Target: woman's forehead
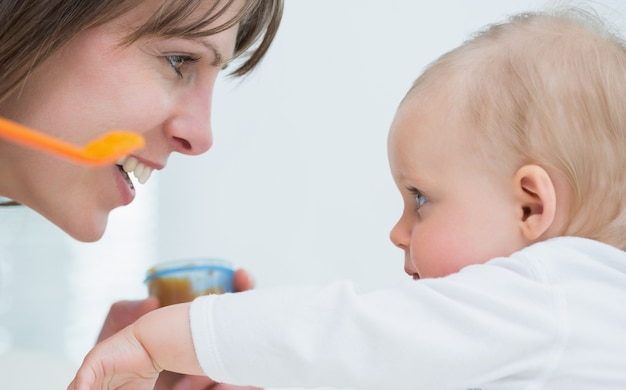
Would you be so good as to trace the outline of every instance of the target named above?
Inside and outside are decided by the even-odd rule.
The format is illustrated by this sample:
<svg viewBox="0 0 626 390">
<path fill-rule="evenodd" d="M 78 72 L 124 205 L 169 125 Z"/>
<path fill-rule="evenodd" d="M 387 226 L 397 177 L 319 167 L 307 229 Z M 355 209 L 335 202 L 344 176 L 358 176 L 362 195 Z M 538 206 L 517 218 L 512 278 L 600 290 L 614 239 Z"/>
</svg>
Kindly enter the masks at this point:
<svg viewBox="0 0 626 390">
<path fill-rule="evenodd" d="M 146 0 L 118 18 L 117 22 L 127 29 L 131 41 L 146 35 L 173 37 L 196 37 L 216 34 L 237 23 L 242 16 L 240 13 L 245 3 L 244 0 L 220 1 L 205 1 L 191 0 L 166 2 L 154 0 Z"/>
</svg>

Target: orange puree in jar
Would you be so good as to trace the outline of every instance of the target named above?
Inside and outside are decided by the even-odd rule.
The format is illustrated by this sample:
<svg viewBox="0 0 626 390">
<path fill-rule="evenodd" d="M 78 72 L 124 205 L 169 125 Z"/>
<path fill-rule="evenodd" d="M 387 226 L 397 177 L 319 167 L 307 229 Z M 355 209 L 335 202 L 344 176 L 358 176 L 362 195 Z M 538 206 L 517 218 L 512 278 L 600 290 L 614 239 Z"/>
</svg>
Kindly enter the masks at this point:
<svg viewBox="0 0 626 390">
<path fill-rule="evenodd" d="M 158 297 L 160 306 L 164 306 L 191 301 L 200 296 L 210 294 L 220 294 L 233 291 L 233 281 L 234 269 L 229 261 L 218 259 L 196 259 L 194 260 L 174 261 L 159 264 L 149 269 L 145 281 L 147 285 L 149 295 Z"/>
<path fill-rule="evenodd" d="M 148 283 L 148 289 L 149 295 L 158 297 L 161 306 L 165 306 L 185 302 L 189 302 L 201 295 L 214 294 L 219 294 L 224 293 L 224 289 L 220 287 L 215 287 L 202 291 L 193 291 L 191 280 L 184 278 L 163 277 L 151 279 Z"/>
</svg>

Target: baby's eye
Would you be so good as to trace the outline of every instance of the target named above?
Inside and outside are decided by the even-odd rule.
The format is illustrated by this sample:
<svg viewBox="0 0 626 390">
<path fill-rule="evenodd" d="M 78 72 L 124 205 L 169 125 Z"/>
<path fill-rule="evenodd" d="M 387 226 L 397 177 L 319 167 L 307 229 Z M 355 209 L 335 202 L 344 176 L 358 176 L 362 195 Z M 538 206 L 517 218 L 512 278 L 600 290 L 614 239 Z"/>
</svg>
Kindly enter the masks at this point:
<svg viewBox="0 0 626 390">
<path fill-rule="evenodd" d="M 409 191 L 415 196 L 416 208 L 418 210 L 425 204 L 429 201 L 428 197 L 425 195 L 419 190 L 415 188 L 409 188 Z"/>
<path fill-rule="evenodd" d="M 428 203 L 428 199 L 425 195 L 420 192 L 418 192 L 415 196 L 417 207 L 418 209 L 422 207 L 427 201 Z"/>
<path fill-rule="evenodd" d="M 174 70 L 179 78 L 183 79 L 183 69 L 186 64 L 197 62 L 199 58 L 186 55 L 167 55 L 166 58 L 170 65 Z"/>
</svg>

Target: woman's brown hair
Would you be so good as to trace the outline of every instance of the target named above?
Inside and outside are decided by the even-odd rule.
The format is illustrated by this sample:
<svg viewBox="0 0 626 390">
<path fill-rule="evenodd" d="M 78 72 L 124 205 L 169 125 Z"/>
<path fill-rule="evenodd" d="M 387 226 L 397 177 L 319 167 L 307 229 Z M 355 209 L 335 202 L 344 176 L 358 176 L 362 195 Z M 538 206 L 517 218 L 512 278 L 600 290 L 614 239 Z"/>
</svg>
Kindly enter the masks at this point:
<svg viewBox="0 0 626 390">
<path fill-rule="evenodd" d="M 0 102 L 4 99 L 20 85 L 28 76 L 52 54 L 63 46 L 78 33 L 87 29 L 107 22 L 127 12 L 140 4 L 143 0 L 0 0 Z M 246 57 L 230 74 L 236 76 L 243 76 L 256 67 L 266 53 L 275 36 L 282 17 L 283 7 L 283 0 L 246 0 L 241 10 L 234 18 L 219 26 L 207 27 L 218 17 L 233 4 L 234 0 L 215 0 L 210 10 L 199 17 L 191 18 L 190 14 L 207 0 L 180 0 L 176 1 L 163 1 L 161 6 L 153 16 L 142 26 L 130 34 L 122 44 L 128 44 L 146 35 L 177 36 L 192 37 L 213 35 L 239 22 L 239 27 L 235 49 L 235 57 Z"/>
</svg>

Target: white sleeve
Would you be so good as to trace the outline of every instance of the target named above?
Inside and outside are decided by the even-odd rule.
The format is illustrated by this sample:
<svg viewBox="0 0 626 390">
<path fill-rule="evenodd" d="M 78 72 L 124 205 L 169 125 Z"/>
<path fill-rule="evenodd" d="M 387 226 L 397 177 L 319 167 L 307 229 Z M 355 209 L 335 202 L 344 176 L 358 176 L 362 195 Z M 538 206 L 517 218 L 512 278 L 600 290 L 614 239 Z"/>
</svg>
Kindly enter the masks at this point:
<svg viewBox="0 0 626 390">
<path fill-rule="evenodd" d="M 190 313 L 192 332 L 198 360 L 207 375 L 217 381 L 234 384 L 273 387 L 321 387 L 325 386 L 376 389 L 459 389 L 480 388 L 484 383 L 497 384 L 500 377 L 508 382 L 488 388 L 519 389 L 533 381 L 542 380 L 561 352 L 557 349 L 562 325 L 554 305 L 554 293 L 549 286 L 527 271 L 499 265 L 495 264 L 468 267 L 461 272 L 444 278 L 407 282 L 395 288 L 360 294 L 351 282 L 340 282 L 325 287 L 299 286 L 256 290 L 242 293 L 202 297 L 193 302 Z"/>
</svg>

